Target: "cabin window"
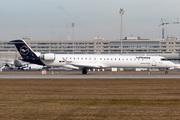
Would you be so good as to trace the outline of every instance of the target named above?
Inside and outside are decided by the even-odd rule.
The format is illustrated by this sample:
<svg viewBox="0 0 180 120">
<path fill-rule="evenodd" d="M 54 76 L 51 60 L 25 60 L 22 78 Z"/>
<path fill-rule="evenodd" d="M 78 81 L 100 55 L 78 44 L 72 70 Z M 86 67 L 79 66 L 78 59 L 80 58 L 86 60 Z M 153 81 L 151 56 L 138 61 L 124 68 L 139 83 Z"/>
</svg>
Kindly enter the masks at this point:
<svg viewBox="0 0 180 120">
<path fill-rule="evenodd" d="M 113 60 L 113 58 L 110 59 Z"/>
<path fill-rule="evenodd" d="M 87 58 L 84 59 L 87 60 Z"/>
<path fill-rule="evenodd" d="M 106 59 L 109 60 L 109 58 Z"/>
<path fill-rule="evenodd" d="M 123 59 L 122 59 L 123 61 L 125 60 Z"/>
<path fill-rule="evenodd" d="M 93 59 L 96 60 L 96 58 Z"/>
<path fill-rule="evenodd" d="M 119 59 L 120 61 L 120 58 Z"/>
<path fill-rule="evenodd" d="M 128 60 L 128 59 L 129 58 L 125 59 Z"/>
<path fill-rule="evenodd" d="M 88 59 L 91 60 L 91 58 Z"/>
<path fill-rule="evenodd" d="M 75 58 L 74 59 L 75 61 Z"/>
<path fill-rule="evenodd" d="M 83 58 L 80 59 L 83 60 Z"/>
<path fill-rule="evenodd" d="M 77 58 L 78 60 L 80 59 L 78 58 Z"/>
<path fill-rule="evenodd" d="M 116 61 L 116 58 L 115 59 Z"/>
<path fill-rule="evenodd" d="M 103 59 L 106 60 L 106 58 Z"/>
<path fill-rule="evenodd" d="M 70 59 L 71 59 L 71 58 L 70 57 Z"/>
<path fill-rule="evenodd" d="M 102 58 L 99 59 L 102 60 Z"/>
<path fill-rule="evenodd" d="M 165 58 L 161 58 L 161 61 L 169 61 Z"/>
</svg>

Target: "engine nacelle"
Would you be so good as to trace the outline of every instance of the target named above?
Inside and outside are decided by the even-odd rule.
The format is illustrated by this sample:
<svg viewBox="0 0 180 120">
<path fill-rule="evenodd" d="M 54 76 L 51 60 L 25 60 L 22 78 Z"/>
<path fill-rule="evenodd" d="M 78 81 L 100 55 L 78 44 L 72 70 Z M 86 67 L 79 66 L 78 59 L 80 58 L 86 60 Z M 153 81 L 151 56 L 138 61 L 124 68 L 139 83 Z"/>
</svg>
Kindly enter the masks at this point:
<svg viewBox="0 0 180 120">
<path fill-rule="evenodd" d="M 44 54 L 40 55 L 40 59 L 45 60 L 55 60 L 55 54 L 51 53 L 47 54 Z"/>
</svg>

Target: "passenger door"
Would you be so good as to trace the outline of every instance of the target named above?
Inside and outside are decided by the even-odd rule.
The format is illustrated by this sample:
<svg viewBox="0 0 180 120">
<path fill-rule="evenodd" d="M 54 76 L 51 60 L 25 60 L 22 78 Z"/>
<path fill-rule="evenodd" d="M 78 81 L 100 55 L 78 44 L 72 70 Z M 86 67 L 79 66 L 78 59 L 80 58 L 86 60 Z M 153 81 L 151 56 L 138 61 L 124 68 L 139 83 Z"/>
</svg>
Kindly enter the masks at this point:
<svg viewBox="0 0 180 120">
<path fill-rule="evenodd" d="M 152 58 L 152 66 L 157 66 L 157 59 L 156 58 Z"/>
</svg>

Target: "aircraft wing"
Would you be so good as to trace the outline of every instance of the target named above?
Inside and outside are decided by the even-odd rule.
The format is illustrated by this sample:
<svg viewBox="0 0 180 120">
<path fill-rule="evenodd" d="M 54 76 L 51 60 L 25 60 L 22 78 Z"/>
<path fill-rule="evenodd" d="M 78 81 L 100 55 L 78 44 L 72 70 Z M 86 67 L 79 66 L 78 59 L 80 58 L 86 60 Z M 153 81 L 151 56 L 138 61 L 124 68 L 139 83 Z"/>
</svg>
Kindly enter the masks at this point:
<svg viewBox="0 0 180 120">
<path fill-rule="evenodd" d="M 74 66 L 81 68 L 101 68 L 101 66 L 97 65 L 92 65 L 80 64 L 71 64 Z"/>
<path fill-rule="evenodd" d="M 12 65 L 15 65 L 13 64 L 15 63 L 11 62 L 0 61 L 0 63 Z"/>
<path fill-rule="evenodd" d="M 66 66 L 70 65 L 71 66 L 71 65 L 75 67 L 77 67 L 81 69 L 86 68 L 101 68 L 101 66 L 99 65 L 94 65 L 80 64 L 73 64 L 69 61 L 68 61 L 64 58 L 63 57 L 64 62 L 65 60 L 67 64 Z M 73 67 L 69 67 L 71 68 Z"/>
</svg>

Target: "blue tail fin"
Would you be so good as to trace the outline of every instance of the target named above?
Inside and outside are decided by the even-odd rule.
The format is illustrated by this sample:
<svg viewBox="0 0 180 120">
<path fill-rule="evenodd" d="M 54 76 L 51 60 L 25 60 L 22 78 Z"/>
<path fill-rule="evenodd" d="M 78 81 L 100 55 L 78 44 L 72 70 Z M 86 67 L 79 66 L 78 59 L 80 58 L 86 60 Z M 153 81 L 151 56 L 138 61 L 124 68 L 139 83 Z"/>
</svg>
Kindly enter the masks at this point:
<svg viewBox="0 0 180 120">
<path fill-rule="evenodd" d="M 23 60 L 24 61 L 32 63 L 41 65 L 45 65 L 37 56 L 34 51 L 30 48 L 24 40 L 12 40 L 14 41 L 10 41 L 9 44 L 15 44 L 15 45 L 21 56 Z"/>
</svg>

